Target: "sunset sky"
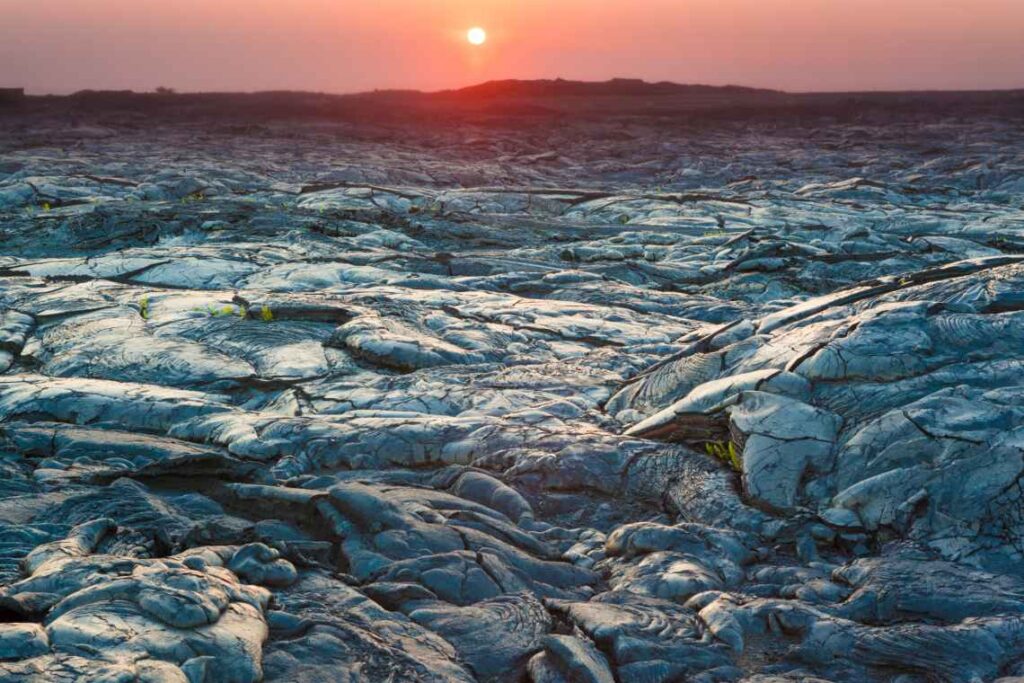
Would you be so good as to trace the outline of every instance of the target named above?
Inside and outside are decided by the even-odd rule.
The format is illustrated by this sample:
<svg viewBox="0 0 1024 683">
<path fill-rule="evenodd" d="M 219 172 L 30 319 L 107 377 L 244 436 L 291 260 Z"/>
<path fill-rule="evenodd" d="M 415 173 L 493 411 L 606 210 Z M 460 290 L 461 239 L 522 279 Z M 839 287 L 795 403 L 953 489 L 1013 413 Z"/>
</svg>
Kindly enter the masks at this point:
<svg viewBox="0 0 1024 683">
<path fill-rule="evenodd" d="M 293 89 L 344 92 L 381 88 L 441 89 L 501 78 L 564 78 L 598 80 L 619 76 L 693 83 L 738 84 L 795 90 L 968 89 L 1024 87 L 1024 0 L 0 0 L 0 86 L 23 86 L 33 93 L 64 93 L 85 88 L 150 90 L 161 85 L 187 91 Z M 475 25 L 487 29 L 488 41 L 478 48 L 466 41 L 466 31 Z"/>
</svg>

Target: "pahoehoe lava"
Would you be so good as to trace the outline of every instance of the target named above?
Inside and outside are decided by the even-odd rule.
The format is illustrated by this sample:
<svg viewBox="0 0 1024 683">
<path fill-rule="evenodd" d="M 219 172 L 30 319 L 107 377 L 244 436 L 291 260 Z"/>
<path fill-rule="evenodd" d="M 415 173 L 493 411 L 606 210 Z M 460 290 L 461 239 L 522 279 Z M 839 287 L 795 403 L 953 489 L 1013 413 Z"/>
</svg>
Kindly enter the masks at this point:
<svg viewBox="0 0 1024 683">
<path fill-rule="evenodd" d="M 740 89 L 675 89 L 624 81 L 596 86 L 508 83 L 434 96 L 141 96 L 87 93 L 71 99 L 34 98 L 0 111 L 0 682 L 145 681 L 167 683 L 379 681 L 590 683 L 1024 680 L 1024 97 L 1019 94 L 800 96 Z"/>
</svg>

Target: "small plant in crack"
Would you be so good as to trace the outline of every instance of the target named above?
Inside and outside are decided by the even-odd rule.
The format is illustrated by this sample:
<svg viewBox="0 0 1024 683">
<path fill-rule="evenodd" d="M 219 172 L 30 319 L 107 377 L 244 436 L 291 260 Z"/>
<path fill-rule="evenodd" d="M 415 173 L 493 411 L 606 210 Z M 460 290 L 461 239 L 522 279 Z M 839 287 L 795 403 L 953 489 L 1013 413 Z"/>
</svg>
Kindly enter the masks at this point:
<svg viewBox="0 0 1024 683">
<path fill-rule="evenodd" d="M 742 462 L 737 452 L 735 442 L 731 441 L 725 442 L 709 442 L 705 443 L 705 450 L 707 454 L 719 460 L 724 463 L 736 472 L 742 471 Z"/>
<path fill-rule="evenodd" d="M 225 317 L 237 315 L 244 318 L 247 313 L 246 308 L 232 305 L 217 306 L 213 304 L 208 304 L 205 308 L 201 307 L 191 308 L 192 312 L 199 313 L 203 313 L 211 317 Z"/>
<path fill-rule="evenodd" d="M 150 316 L 150 301 L 148 296 L 142 296 L 139 301 L 139 309 L 140 315 L 143 320 L 149 320 Z"/>
<path fill-rule="evenodd" d="M 268 305 L 262 305 L 260 309 L 260 321 L 267 323 L 272 322 L 274 318 L 272 311 Z"/>
</svg>

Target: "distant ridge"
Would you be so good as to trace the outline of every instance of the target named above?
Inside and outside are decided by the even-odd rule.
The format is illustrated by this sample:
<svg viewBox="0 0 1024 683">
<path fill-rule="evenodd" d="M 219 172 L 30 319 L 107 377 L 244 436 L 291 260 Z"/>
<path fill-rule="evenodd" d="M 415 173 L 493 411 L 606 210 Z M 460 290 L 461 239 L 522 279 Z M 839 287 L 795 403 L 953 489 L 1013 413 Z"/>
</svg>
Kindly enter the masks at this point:
<svg viewBox="0 0 1024 683">
<path fill-rule="evenodd" d="M 973 92 L 789 93 L 783 91 L 731 85 L 719 86 L 646 81 L 632 78 L 615 78 L 607 81 L 545 80 L 494 80 L 462 88 L 430 92 L 390 89 L 344 94 L 292 91 L 177 93 L 166 88 L 153 92 L 83 90 L 68 96 L 23 96 L 16 106 L 0 106 L 0 117 L 32 110 L 40 115 L 96 113 L 130 117 L 150 116 L 178 122 L 217 118 L 236 121 L 303 120 L 327 120 L 375 124 L 409 122 L 448 126 L 457 120 L 492 125 L 513 125 L 558 120 L 565 117 L 585 117 L 594 120 L 622 117 L 657 117 L 672 125 L 776 117 L 830 117 L 848 120 L 871 115 L 890 115 L 899 109 L 902 115 L 929 118 L 944 115 L 971 116 L 995 115 L 1024 118 L 1024 90 Z"/>
<path fill-rule="evenodd" d="M 689 110 L 744 106 L 773 106 L 789 100 L 791 96 L 781 91 L 729 85 L 723 86 L 681 84 L 667 81 L 652 82 L 631 78 L 615 78 L 605 81 L 558 80 L 496 80 L 456 89 L 427 92 L 417 90 L 385 89 L 347 94 L 337 94 L 291 91 L 268 91 L 249 93 L 180 93 L 164 88 L 149 92 L 82 90 L 66 98 L 80 107 L 117 107 L 139 111 L 174 111 L 183 118 L 200 111 L 240 114 L 247 112 L 265 116 L 371 117 L 378 120 L 406 116 L 446 117 L 453 114 L 510 117 L 599 114 L 612 112 L 654 115 Z"/>
<path fill-rule="evenodd" d="M 584 81 L 558 79 L 519 80 L 515 79 L 489 81 L 476 85 L 431 93 L 435 95 L 483 97 L 548 97 L 571 96 L 653 96 L 726 94 L 731 95 L 783 95 L 782 91 L 733 85 L 717 86 L 698 84 L 681 84 L 667 81 L 653 82 L 630 78 L 615 78 L 605 81 Z"/>
<path fill-rule="evenodd" d="M 615 78 L 604 81 L 583 81 L 557 78 L 524 80 L 520 79 L 493 80 L 459 88 L 430 91 L 411 89 L 380 89 L 350 93 L 335 93 L 283 90 L 273 90 L 250 92 L 177 92 L 171 91 L 148 93 L 125 90 L 82 90 L 71 94 L 72 97 L 120 97 L 136 95 L 149 95 L 165 97 L 199 95 L 238 95 L 343 98 L 372 98 L 401 99 L 466 97 L 471 98 L 517 97 L 539 98 L 560 97 L 619 96 L 623 97 L 727 95 L 731 96 L 786 95 L 784 91 L 735 85 L 682 84 L 668 81 L 650 82 L 635 78 Z"/>
</svg>

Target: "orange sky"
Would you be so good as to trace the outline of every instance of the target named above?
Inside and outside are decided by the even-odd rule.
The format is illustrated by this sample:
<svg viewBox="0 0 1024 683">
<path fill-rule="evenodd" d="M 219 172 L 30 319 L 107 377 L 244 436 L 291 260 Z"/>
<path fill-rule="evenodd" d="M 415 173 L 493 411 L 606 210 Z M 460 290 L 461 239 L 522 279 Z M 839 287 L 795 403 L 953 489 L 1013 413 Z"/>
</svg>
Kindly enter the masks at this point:
<svg viewBox="0 0 1024 683">
<path fill-rule="evenodd" d="M 340 92 L 392 87 L 431 89 L 460 86 L 491 79 L 559 77 L 593 80 L 622 76 L 717 84 L 733 83 L 795 90 L 1024 88 L 1024 0 L 0 0 L 0 87 L 23 85 L 33 92 L 67 92 L 87 87 L 150 90 L 161 84 L 183 90 L 307 89 Z M 480 49 L 467 44 L 464 31 L 475 24 L 487 28 L 490 40 Z"/>
</svg>

